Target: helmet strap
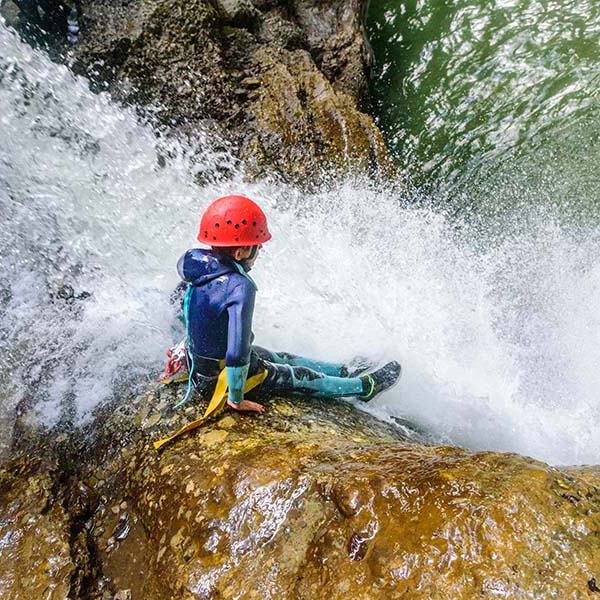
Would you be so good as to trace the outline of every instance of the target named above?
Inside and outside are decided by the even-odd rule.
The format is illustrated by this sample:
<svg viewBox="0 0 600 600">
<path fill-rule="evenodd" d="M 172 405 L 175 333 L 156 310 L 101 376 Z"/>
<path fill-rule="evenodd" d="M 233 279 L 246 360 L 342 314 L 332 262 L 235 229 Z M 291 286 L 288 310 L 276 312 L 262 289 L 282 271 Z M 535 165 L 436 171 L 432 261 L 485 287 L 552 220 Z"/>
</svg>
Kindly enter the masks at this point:
<svg viewBox="0 0 600 600">
<path fill-rule="evenodd" d="M 255 245 L 251 247 L 251 253 L 247 259 L 245 260 L 253 260 L 256 256 L 258 252 L 258 246 Z"/>
<path fill-rule="evenodd" d="M 239 261 L 242 266 L 246 272 L 250 271 L 251 267 L 249 266 L 248 262 L 253 260 L 256 256 L 258 252 L 258 246 L 255 245 L 251 247 L 251 252 L 249 256 L 245 259 L 241 261 Z"/>
</svg>

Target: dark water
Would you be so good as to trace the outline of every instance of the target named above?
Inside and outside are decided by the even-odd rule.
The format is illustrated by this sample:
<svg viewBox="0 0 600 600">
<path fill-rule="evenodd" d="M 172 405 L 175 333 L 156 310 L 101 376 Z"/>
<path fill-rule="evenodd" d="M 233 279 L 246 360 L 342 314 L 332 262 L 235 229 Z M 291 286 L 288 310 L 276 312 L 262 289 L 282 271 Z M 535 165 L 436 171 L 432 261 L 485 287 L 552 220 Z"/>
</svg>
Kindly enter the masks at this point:
<svg viewBox="0 0 600 600">
<path fill-rule="evenodd" d="M 596 0 L 577 1 L 527 0 L 465 0 L 458 2 L 434 0 L 371 0 L 368 16 L 368 30 L 377 60 L 373 85 L 382 127 L 399 160 L 419 182 L 456 183 L 467 178 L 470 184 L 483 173 L 486 181 L 505 160 L 518 160 L 522 171 L 540 171 L 537 176 L 547 177 L 560 169 L 570 181 L 569 194 L 580 196 L 591 189 L 587 180 L 598 166 L 600 67 L 600 3 Z M 565 185 L 545 186 L 549 192 L 565 193 Z M 499 183 L 492 177 L 494 189 Z"/>
</svg>

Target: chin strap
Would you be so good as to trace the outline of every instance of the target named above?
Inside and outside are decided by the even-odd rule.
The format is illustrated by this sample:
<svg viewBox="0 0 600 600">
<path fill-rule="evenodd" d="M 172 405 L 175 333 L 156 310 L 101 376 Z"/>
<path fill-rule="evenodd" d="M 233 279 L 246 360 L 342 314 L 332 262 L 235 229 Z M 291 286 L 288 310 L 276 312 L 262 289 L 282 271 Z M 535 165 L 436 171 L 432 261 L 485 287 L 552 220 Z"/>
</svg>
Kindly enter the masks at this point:
<svg viewBox="0 0 600 600">
<path fill-rule="evenodd" d="M 248 257 L 238 262 L 243 268 L 246 275 L 251 269 L 251 268 L 248 263 L 254 259 L 258 253 L 259 248 L 257 247 L 259 246 L 252 246 L 251 253 Z"/>
</svg>

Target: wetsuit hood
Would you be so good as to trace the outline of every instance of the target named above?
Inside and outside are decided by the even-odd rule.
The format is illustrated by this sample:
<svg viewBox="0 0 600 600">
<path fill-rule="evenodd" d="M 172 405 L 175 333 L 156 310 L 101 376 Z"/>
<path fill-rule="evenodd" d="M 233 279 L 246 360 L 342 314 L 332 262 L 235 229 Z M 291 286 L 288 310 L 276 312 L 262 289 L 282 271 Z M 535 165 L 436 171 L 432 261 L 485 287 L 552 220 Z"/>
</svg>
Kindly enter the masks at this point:
<svg viewBox="0 0 600 600">
<path fill-rule="evenodd" d="M 239 272 L 234 260 L 226 256 L 216 254 L 209 250 L 195 248 L 187 251 L 179 260 L 177 267 L 178 272 L 182 280 L 194 286 L 202 285 L 212 280 L 227 274 Z"/>
</svg>

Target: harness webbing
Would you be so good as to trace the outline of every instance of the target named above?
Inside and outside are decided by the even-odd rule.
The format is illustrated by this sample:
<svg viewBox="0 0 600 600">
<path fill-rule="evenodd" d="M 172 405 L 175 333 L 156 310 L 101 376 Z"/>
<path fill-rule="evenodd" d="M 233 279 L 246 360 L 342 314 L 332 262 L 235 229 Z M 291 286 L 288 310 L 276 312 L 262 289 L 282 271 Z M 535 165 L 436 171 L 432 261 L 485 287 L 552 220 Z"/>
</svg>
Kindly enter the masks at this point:
<svg viewBox="0 0 600 600">
<path fill-rule="evenodd" d="M 219 374 L 215 390 L 203 417 L 189 423 L 173 434 L 165 438 L 153 442 L 154 448 L 158 450 L 166 444 L 174 440 L 180 436 L 199 427 L 209 418 L 221 412 L 226 405 L 228 387 L 227 384 L 226 370 L 224 367 Z M 258 386 L 265 380 L 268 374 L 266 370 L 247 378 L 244 391 L 246 393 Z"/>
<path fill-rule="evenodd" d="M 223 359 L 220 364 L 221 368 L 213 395 L 202 418 L 191 422 L 170 436 L 152 443 L 157 450 L 182 435 L 202 425 L 206 420 L 222 411 L 226 403 L 228 389 L 225 362 Z M 194 363 L 194 355 L 190 343 L 190 331 L 189 308 L 193 286 L 189 285 L 186 292 L 183 309 L 186 328 L 186 347 L 190 362 L 187 391 L 183 399 L 173 406 L 178 408 L 187 402 L 191 395 L 193 387 Z M 264 370 L 246 379 L 244 390 L 245 394 L 259 385 L 267 378 L 267 371 Z M 255 285 L 251 278 L 235 263 L 239 270 Z"/>
</svg>

